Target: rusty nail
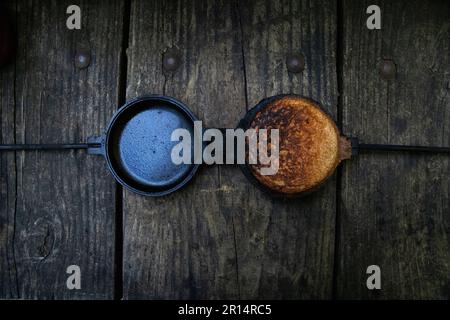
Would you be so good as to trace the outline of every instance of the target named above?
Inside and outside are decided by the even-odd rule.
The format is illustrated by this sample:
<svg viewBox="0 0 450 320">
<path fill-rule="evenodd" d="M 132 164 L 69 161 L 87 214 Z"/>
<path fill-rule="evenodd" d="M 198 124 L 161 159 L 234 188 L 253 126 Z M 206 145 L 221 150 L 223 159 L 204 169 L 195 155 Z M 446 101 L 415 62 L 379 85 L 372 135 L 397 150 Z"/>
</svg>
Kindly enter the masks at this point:
<svg viewBox="0 0 450 320">
<path fill-rule="evenodd" d="M 74 60 L 75 66 L 76 68 L 81 69 L 87 68 L 89 65 L 91 60 L 91 56 L 89 52 L 85 50 L 81 50 L 77 52 L 75 56 L 75 62 Z"/>
<path fill-rule="evenodd" d="M 303 55 L 301 54 L 292 54 L 287 56 L 286 61 L 286 65 L 289 72 L 295 73 L 299 73 L 303 71 L 305 67 L 305 60 Z"/>
<path fill-rule="evenodd" d="M 179 67 L 180 63 L 180 54 L 176 50 L 171 48 L 171 49 L 166 50 L 163 55 L 163 67 L 166 71 L 170 71 L 170 72 L 174 71 Z"/>
<path fill-rule="evenodd" d="M 393 60 L 389 59 L 383 59 L 383 60 L 380 66 L 380 76 L 382 79 L 389 80 L 394 79 L 396 75 L 396 66 Z"/>
</svg>

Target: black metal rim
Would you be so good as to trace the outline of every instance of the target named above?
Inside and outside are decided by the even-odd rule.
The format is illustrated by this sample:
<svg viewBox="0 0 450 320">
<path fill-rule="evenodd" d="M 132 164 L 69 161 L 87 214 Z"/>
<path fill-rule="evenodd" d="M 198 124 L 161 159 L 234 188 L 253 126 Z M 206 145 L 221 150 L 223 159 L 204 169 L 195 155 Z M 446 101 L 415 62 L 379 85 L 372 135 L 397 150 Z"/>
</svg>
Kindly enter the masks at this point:
<svg viewBox="0 0 450 320">
<path fill-rule="evenodd" d="M 265 193 L 273 197 L 278 198 L 284 199 L 301 198 L 310 194 L 314 192 L 322 186 L 325 182 L 329 180 L 332 174 L 329 176 L 317 186 L 308 190 L 298 193 L 289 194 L 276 191 L 269 188 L 256 179 L 251 170 L 249 165 L 247 164 L 239 164 L 240 169 L 247 179 L 255 186 L 260 190 Z M 325 112 L 332 120 L 332 117 L 328 114 L 320 103 L 310 98 L 295 94 L 281 94 L 266 98 L 260 101 L 260 102 L 247 112 L 243 119 L 240 121 L 237 127 L 247 131 L 256 114 L 261 110 L 265 108 L 269 104 L 275 100 L 290 96 L 291 97 L 301 98 L 309 101 L 320 107 L 323 112 Z"/>
<path fill-rule="evenodd" d="M 157 197 L 167 195 L 178 190 L 190 182 L 196 173 L 200 165 L 198 164 L 193 164 L 189 173 L 185 178 L 175 185 L 163 191 L 151 192 L 138 189 L 130 185 L 119 176 L 118 171 L 111 159 L 110 155 L 109 142 L 114 125 L 124 112 L 135 105 L 147 101 L 164 101 L 178 108 L 186 114 L 193 122 L 199 120 L 186 105 L 174 98 L 161 95 L 144 95 L 130 100 L 124 105 L 114 114 L 107 127 L 104 142 L 105 156 L 109 170 L 117 181 L 123 186 L 133 192 L 145 196 Z"/>
</svg>

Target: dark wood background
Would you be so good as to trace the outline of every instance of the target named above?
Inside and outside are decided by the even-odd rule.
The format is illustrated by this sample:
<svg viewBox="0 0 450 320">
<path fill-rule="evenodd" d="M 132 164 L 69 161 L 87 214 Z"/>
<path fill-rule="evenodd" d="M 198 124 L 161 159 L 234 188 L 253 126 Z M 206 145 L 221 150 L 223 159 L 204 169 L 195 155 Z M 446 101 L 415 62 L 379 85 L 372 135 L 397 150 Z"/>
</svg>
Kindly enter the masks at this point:
<svg viewBox="0 0 450 320">
<path fill-rule="evenodd" d="M 449 156 L 436 154 L 382 153 L 365 154 L 343 164 L 329 182 L 313 195 L 297 200 L 274 200 L 255 189 L 233 165 L 203 168 L 190 186 L 163 198 L 144 198 L 124 190 L 115 183 L 101 158 L 86 155 L 84 151 L 38 152 L 0 153 L 0 298 L 115 299 L 303 298 L 450 299 L 450 243 Z M 345 0 L 221 1 L 42 1 L 18 0 L 4 2 L 16 24 L 18 48 L 14 62 L 0 70 L 0 143 L 48 143 L 85 141 L 89 136 L 101 134 L 112 114 L 125 100 L 147 93 L 161 93 L 183 100 L 208 126 L 231 127 L 258 101 L 270 95 L 292 92 L 308 96 L 322 103 L 346 135 L 359 137 L 363 142 L 450 146 L 450 1 L 351 1 Z M 169 74 L 162 69 L 162 54 L 169 48 L 178 48 L 183 62 L 178 70 Z M 366 289 L 366 268 L 373 263 L 382 267 L 382 290 Z M 66 9 L 72 3 L 82 7 L 82 30 L 66 29 Z M 382 30 L 366 29 L 366 9 L 372 3 L 382 7 Z M 286 54 L 302 52 L 307 66 L 301 74 L 288 73 L 285 63 Z M 66 268 L 75 263 L 82 270 L 82 290 L 66 289 Z M 394 59 L 398 69 L 396 80 L 381 80 L 378 68 L 383 58 Z M 87 70 L 74 68 L 74 54 L 81 49 L 90 50 L 93 59 Z"/>
</svg>

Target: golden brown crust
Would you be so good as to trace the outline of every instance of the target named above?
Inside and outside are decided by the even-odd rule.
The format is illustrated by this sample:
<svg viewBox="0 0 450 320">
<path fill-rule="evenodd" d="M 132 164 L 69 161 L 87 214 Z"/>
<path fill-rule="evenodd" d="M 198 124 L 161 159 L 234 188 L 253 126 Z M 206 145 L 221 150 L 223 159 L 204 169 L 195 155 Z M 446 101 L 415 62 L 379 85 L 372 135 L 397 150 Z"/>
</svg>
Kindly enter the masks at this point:
<svg viewBox="0 0 450 320">
<path fill-rule="evenodd" d="M 332 174 L 340 160 L 339 153 L 339 131 L 332 119 L 316 104 L 310 100 L 296 96 L 285 96 L 272 102 L 256 114 L 250 126 L 255 129 L 279 129 L 280 144 L 279 149 L 279 171 L 274 175 L 262 175 L 259 169 L 264 166 L 259 164 L 250 165 L 251 171 L 260 182 L 271 189 L 282 193 L 293 194 L 309 190 L 317 186 Z"/>
</svg>

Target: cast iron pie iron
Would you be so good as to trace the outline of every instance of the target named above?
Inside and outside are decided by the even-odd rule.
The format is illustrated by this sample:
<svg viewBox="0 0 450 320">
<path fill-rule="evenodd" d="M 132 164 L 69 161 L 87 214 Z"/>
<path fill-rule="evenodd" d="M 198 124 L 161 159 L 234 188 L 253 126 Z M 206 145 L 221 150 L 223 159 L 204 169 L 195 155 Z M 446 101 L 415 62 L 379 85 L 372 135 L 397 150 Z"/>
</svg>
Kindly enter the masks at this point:
<svg viewBox="0 0 450 320">
<path fill-rule="evenodd" d="M 261 189 L 268 191 L 275 195 L 284 196 L 292 196 L 303 195 L 315 189 L 331 176 L 340 161 L 351 158 L 352 146 L 348 138 L 341 136 L 335 123 L 323 110 L 318 103 L 304 97 L 293 95 L 278 95 L 264 100 L 248 112 L 245 118 L 241 121 L 240 127 L 245 130 L 251 128 L 257 130 L 261 129 L 279 129 L 279 161 L 277 174 L 271 175 L 261 175 L 260 170 L 263 166 L 259 164 L 251 165 L 246 164 L 241 167 L 248 179 Z"/>
<path fill-rule="evenodd" d="M 87 143 L 76 144 L 0 145 L 0 150 L 48 150 L 71 149 L 87 149 L 88 154 L 94 154 L 103 156 L 111 173 L 118 182 L 128 189 L 136 193 L 147 196 L 162 196 L 173 192 L 182 187 L 192 179 L 198 168 L 199 164 L 187 164 L 175 165 L 171 160 L 171 150 L 177 142 L 171 141 L 171 135 L 173 130 L 180 128 L 186 129 L 192 133 L 194 121 L 198 119 L 183 103 L 171 97 L 152 95 L 137 98 L 129 101 L 114 114 L 108 125 L 104 135 L 89 138 Z"/>
<path fill-rule="evenodd" d="M 160 196 L 170 193 L 180 188 L 192 179 L 199 166 L 194 164 L 187 164 L 175 165 L 171 159 L 171 150 L 178 143 L 171 140 L 171 135 L 174 130 L 179 128 L 186 129 L 193 135 L 193 124 L 197 119 L 193 113 L 183 104 L 177 100 L 169 97 L 159 96 L 149 96 L 131 100 L 114 115 L 107 129 L 105 136 L 96 140 L 100 143 L 100 149 L 89 149 L 90 153 L 99 152 L 105 156 L 110 171 L 119 182 L 130 190 L 143 195 Z"/>
<path fill-rule="evenodd" d="M 171 134 L 173 130 L 180 128 L 186 129 L 192 134 L 196 117 L 182 102 L 168 96 L 152 95 L 137 98 L 128 102 L 114 114 L 103 136 L 89 138 L 87 143 L 71 144 L 26 144 L 0 145 L 0 151 L 82 149 L 87 149 L 89 154 L 96 154 L 104 156 L 108 167 L 115 179 L 129 190 L 145 196 L 163 196 L 178 190 L 192 180 L 200 164 L 188 164 L 174 165 L 171 159 L 171 150 L 178 141 L 171 141 Z M 442 152 L 450 153 L 450 147 L 426 147 L 368 144 L 359 144 L 357 140 L 341 136 L 337 127 L 331 118 L 326 114 L 318 103 L 304 97 L 290 94 L 273 96 L 263 100 L 250 110 L 239 123 L 238 128 L 247 129 L 279 129 L 279 168 L 276 174 L 263 176 L 260 172 L 261 164 L 247 164 L 239 165 L 246 177 L 260 189 L 274 196 L 290 197 L 301 196 L 313 191 L 331 176 L 339 163 L 361 150 Z"/>
</svg>

